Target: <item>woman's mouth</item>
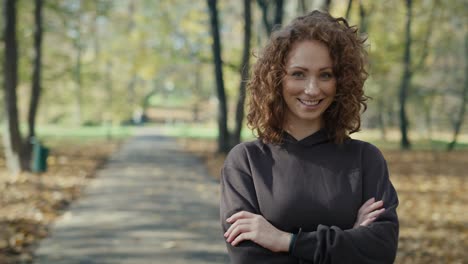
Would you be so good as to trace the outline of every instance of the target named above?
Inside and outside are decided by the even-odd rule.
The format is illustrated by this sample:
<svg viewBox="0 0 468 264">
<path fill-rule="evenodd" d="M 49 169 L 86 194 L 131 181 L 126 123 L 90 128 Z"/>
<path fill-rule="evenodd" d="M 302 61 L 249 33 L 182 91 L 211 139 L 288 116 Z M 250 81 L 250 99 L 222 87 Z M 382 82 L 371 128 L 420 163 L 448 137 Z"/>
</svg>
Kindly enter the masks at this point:
<svg viewBox="0 0 468 264">
<path fill-rule="evenodd" d="M 297 98 L 299 102 L 303 105 L 307 107 L 314 107 L 320 104 L 323 100 L 324 99 L 316 100 L 309 100 Z"/>
</svg>

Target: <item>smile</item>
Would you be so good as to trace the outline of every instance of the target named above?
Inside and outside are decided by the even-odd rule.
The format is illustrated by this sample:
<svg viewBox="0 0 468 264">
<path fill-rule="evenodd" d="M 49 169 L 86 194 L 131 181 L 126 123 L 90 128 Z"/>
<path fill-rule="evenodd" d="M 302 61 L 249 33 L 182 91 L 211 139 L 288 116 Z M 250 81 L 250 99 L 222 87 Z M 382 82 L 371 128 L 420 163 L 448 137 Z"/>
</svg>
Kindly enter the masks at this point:
<svg viewBox="0 0 468 264">
<path fill-rule="evenodd" d="M 316 100 L 308 100 L 297 98 L 300 103 L 308 107 L 313 107 L 319 105 L 323 100 L 324 99 Z"/>
</svg>

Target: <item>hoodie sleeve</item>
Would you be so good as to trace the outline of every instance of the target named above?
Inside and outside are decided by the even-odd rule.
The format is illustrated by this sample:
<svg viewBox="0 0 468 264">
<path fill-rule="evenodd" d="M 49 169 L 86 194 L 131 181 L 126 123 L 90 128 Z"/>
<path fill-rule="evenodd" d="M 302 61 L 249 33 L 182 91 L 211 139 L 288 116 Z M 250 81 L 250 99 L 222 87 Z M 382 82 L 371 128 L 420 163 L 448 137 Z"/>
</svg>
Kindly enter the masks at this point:
<svg viewBox="0 0 468 264">
<path fill-rule="evenodd" d="M 221 190 L 220 217 L 223 233 L 231 226 L 226 220 L 230 216 L 240 211 L 246 211 L 260 215 L 259 207 L 254 184 L 251 174 L 249 172 L 248 161 L 243 148 L 238 145 L 231 151 L 226 159 L 224 166 L 221 173 Z M 240 243 L 235 247 L 226 242 L 228 253 L 232 264 L 242 264 L 249 263 L 268 264 L 285 263 L 284 258 L 288 258 L 288 254 L 280 254 L 272 252 L 249 240 Z"/>
<path fill-rule="evenodd" d="M 377 200 L 383 200 L 385 211 L 372 223 L 364 228 L 363 226 L 353 229 L 343 230 L 335 226 L 331 226 L 319 225 L 316 231 L 310 232 L 299 232 L 296 237 L 296 242 L 290 253 L 294 256 L 305 261 L 309 261 L 317 264 L 334 263 L 393 263 L 396 255 L 398 242 L 399 228 L 399 224 L 396 209 L 399 203 L 397 194 L 389 178 L 387 164 L 380 151 L 371 144 L 364 145 L 362 165 L 363 195 L 363 202 L 373 197 Z"/>
</svg>

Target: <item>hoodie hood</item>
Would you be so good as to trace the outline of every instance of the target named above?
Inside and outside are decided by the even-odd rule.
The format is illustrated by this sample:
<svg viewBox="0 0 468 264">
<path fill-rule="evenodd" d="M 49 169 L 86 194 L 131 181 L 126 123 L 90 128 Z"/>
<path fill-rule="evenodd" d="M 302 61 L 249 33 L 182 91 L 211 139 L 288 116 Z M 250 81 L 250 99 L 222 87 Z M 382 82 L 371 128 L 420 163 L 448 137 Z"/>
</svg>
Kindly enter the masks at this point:
<svg viewBox="0 0 468 264">
<path fill-rule="evenodd" d="M 329 142 L 330 140 L 328 133 L 328 131 L 324 128 L 322 128 L 314 133 L 300 140 L 298 140 L 291 135 L 287 132 L 283 130 L 283 144 L 287 144 L 299 146 L 308 147 L 314 146 L 322 143 Z"/>
</svg>

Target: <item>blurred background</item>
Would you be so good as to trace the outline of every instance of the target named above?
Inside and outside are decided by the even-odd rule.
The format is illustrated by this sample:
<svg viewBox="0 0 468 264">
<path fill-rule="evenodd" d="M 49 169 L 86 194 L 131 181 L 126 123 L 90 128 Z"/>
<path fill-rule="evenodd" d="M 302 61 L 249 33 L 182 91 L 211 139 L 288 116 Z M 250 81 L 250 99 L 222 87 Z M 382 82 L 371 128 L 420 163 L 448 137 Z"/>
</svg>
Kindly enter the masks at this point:
<svg viewBox="0 0 468 264">
<path fill-rule="evenodd" d="M 0 157 L 0 264 L 32 258 L 34 246 L 48 234 L 48 227 L 80 193 L 106 159 L 141 128 L 151 127 L 163 135 L 175 138 L 183 149 L 199 157 L 213 178 L 217 179 L 226 153 L 237 143 L 256 138 L 245 125 L 245 85 L 251 67 L 275 26 L 289 23 L 292 18 L 315 9 L 328 10 L 335 17 L 344 17 L 367 37 L 370 77 L 365 85 L 365 91 L 371 98 L 362 121 L 362 131 L 351 136 L 368 141 L 381 148 L 388 162 L 392 180 L 399 194 L 401 203 L 398 211 L 401 221 L 398 263 L 465 263 L 468 259 L 468 214 L 465 205 L 468 201 L 466 177 L 468 158 L 468 130 L 466 109 L 468 96 L 468 55 L 467 0 L 395 0 L 383 1 L 361 0 L 222 0 L 218 1 L 154 0 L 2 0 L 0 64 L 2 149 Z"/>
</svg>

